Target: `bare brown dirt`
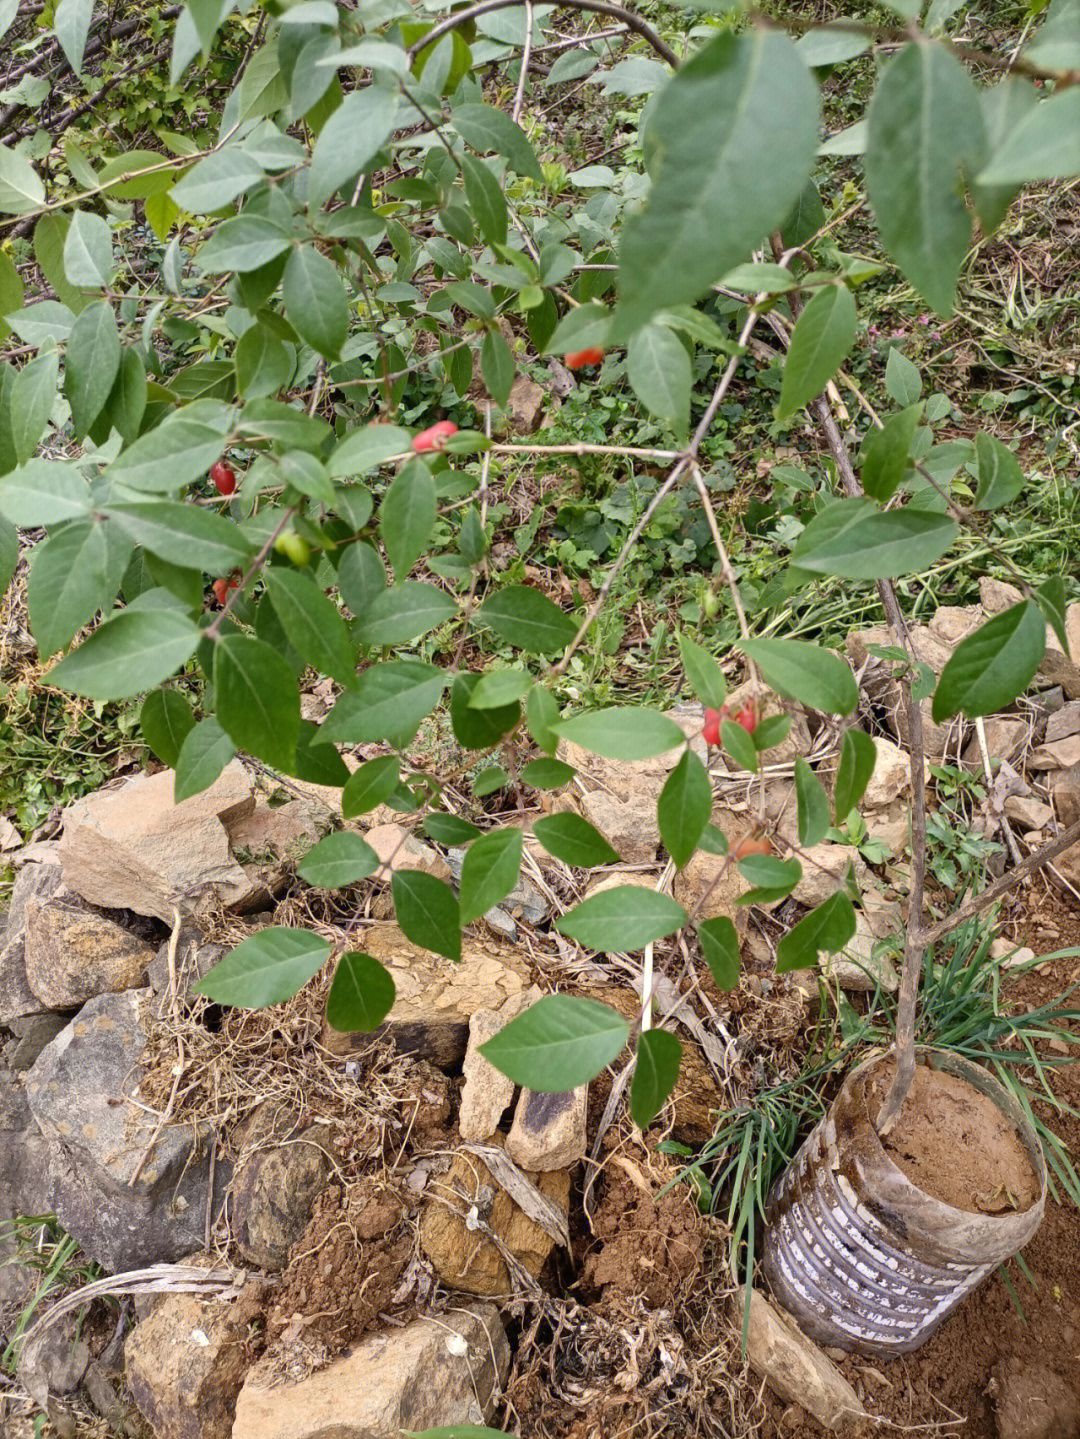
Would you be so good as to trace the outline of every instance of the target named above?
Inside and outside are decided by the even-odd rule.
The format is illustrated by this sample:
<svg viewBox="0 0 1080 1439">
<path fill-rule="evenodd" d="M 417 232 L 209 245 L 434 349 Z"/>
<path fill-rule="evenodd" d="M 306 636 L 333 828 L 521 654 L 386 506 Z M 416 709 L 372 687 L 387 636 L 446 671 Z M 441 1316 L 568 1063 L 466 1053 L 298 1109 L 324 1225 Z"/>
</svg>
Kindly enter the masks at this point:
<svg viewBox="0 0 1080 1439">
<path fill-rule="evenodd" d="M 883 1144 L 895 1164 L 925 1193 L 959 1210 L 990 1213 L 1028 1209 L 1038 1198 L 1037 1179 L 1022 1142 L 1011 1123 L 991 1099 L 958 1076 L 919 1065 L 896 1126 Z M 867 1094 L 871 1112 L 879 1112 L 892 1078 L 892 1065 L 882 1065 L 869 1082 Z"/>
</svg>

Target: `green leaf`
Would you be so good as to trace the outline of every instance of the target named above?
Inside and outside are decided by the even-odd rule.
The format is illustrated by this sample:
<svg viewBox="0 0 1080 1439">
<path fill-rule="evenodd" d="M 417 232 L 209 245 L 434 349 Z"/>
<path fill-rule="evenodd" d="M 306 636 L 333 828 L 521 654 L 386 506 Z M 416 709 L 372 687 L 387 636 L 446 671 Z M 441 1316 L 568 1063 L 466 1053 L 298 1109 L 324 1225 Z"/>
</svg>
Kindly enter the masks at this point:
<svg viewBox="0 0 1080 1439">
<path fill-rule="evenodd" d="M 727 683 L 722 671 L 716 661 L 702 646 L 684 634 L 679 636 L 679 646 L 685 674 L 693 693 L 704 705 L 718 710 L 724 705 L 727 695 Z"/>
<path fill-rule="evenodd" d="M 842 24 L 826 24 L 808 31 L 796 43 L 796 49 L 805 64 L 811 67 L 823 67 L 835 65 L 863 54 L 874 43 L 871 36 Z"/>
<path fill-rule="evenodd" d="M 864 440 L 860 457 L 862 486 L 867 495 L 882 504 L 886 503 L 900 486 L 909 469 L 909 459 L 920 417 L 921 406 L 914 404 L 898 414 L 888 417 L 881 427 L 871 427 Z"/>
<path fill-rule="evenodd" d="M 905 407 L 914 405 L 919 399 L 922 393 L 922 377 L 917 367 L 894 346 L 890 349 L 886 364 L 885 379 L 886 391 L 895 402 Z"/>
<path fill-rule="evenodd" d="M 321 786 L 344 787 L 350 776 L 350 772 L 335 748 L 324 740 L 320 727 L 313 722 L 301 719 L 295 762 L 290 772 L 295 777 Z"/>
<path fill-rule="evenodd" d="M 228 206 L 237 198 L 265 179 L 262 168 L 252 157 L 239 148 L 229 147 L 214 151 L 197 163 L 171 190 L 171 199 L 176 206 L 190 213 L 205 215 Z"/>
<path fill-rule="evenodd" d="M 356 833 L 345 829 L 328 835 L 313 847 L 297 868 L 298 875 L 308 883 L 319 888 L 331 889 L 350 885 L 374 873 L 380 865 L 379 856 L 371 846 Z"/>
<path fill-rule="evenodd" d="M 724 719 L 721 723 L 721 742 L 723 748 L 740 769 L 756 774 L 758 770 L 757 750 L 751 738 L 745 729 L 735 721 Z"/>
<path fill-rule="evenodd" d="M 27 595 L 30 626 L 43 658 L 64 647 L 95 612 L 113 602 L 131 553 L 131 545 L 108 524 L 89 520 L 67 524 L 38 544 L 31 553 Z"/>
<path fill-rule="evenodd" d="M 556 929 L 561 933 L 577 940 L 588 948 L 601 951 L 634 951 L 679 929 L 687 921 L 686 910 L 668 896 L 640 886 L 628 885 L 614 888 L 588 898 L 556 921 Z"/>
<path fill-rule="evenodd" d="M 961 62 L 942 44 L 921 42 L 907 45 L 884 67 L 867 112 L 866 186 L 884 246 L 908 279 L 940 315 L 951 315 L 957 281 L 971 239 L 971 218 L 964 199 L 964 174 L 972 171 L 984 148 L 985 132 L 977 93 Z"/>
<path fill-rule="evenodd" d="M 481 798 L 511 784 L 511 775 L 501 766 L 493 765 L 480 772 L 472 782 L 472 791 L 475 798 Z"/>
<path fill-rule="evenodd" d="M 699 842 L 699 847 L 704 852 L 723 857 L 727 855 L 729 848 L 727 836 L 712 823 L 706 825 Z"/>
<path fill-rule="evenodd" d="M 93 0 L 59 0 L 54 13 L 53 24 L 57 38 L 72 70 L 76 76 L 81 76 L 83 58 L 92 17 Z"/>
<path fill-rule="evenodd" d="M 550 790 L 562 788 L 574 778 L 576 772 L 573 767 L 558 760 L 546 757 L 529 762 L 524 766 L 521 772 L 522 781 L 532 787 L 543 790 Z"/>
<path fill-rule="evenodd" d="M 577 632 L 577 624 L 542 593 L 526 585 L 510 585 L 489 596 L 477 611 L 476 618 L 512 645 L 533 654 L 543 654 L 562 649 L 572 641 Z"/>
<path fill-rule="evenodd" d="M 1045 623 L 1038 605 L 1029 599 L 996 615 L 958 645 L 942 672 L 933 699 L 932 716 L 937 724 L 959 712 L 972 719 L 1002 710 L 1024 692 L 1037 670 L 1045 651 Z"/>
<path fill-rule="evenodd" d="M 761 27 L 738 36 L 723 32 L 703 46 L 656 96 L 645 143 L 657 158 L 652 186 L 645 207 L 625 222 L 619 256 L 619 307 L 614 337 L 625 341 L 660 309 L 699 298 L 709 286 L 745 259 L 756 243 L 783 223 L 811 174 L 818 137 L 819 107 L 817 88 L 791 40 L 776 31 Z"/>
<path fill-rule="evenodd" d="M 1028 81 L 1015 76 L 980 91 L 980 100 L 985 126 L 990 167 L 1029 118 L 1039 102 L 1038 90 Z M 1021 182 L 1015 181 L 1001 185 L 983 183 L 980 174 L 972 186 L 972 196 L 984 234 L 991 235 L 1004 218 Z"/>
<path fill-rule="evenodd" d="M 686 743 L 686 736 L 680 727 L 668 717 L 653 710 L 634 706 L 618 706 L 585 713 L 560 722 L 554 728 L 559 737 L 606 758 L 632 761 L 656 757 Z"/>
<path fill-rule="evenodd" d="M 530 691 L 526 703 L 526 722 L 530 735 L 539 748 L 552 755 L 557 751 L 559 737 L 555 728 L 560 718 L 557 702 L 547 689 L 541 684 L 535 684 Z"/>
<path fill-rule="evenodd" d="M 813 967 L 817 962 L 818 952 L 835 953 L 841 951 L 856 933 L 856 921 L 854 909 L 849 898 L 838 890 L 796 924 L 779 942 L 777 948 L 777 973 L 787 973 L 797 969 Z"/>
<path fill-rule="evenodd" d="M 5 339 L 10 329 L 3 316 L 13 314 L 22 308 L 25 290 L 20 274 L 13 261 L 5 252 L 0 251 L 0 340 Z"/>
<path fill-rule="evenodd" d="M 797 281 L 788 269 L 776 264 L 764 263 L 748 263 L 737 266 L 722 277 L 721 282 L 725 288 L 734 289 L 750 295 L 762 292 L 772 294 L 786 292 L 796 287 Z"/>
<path fill-rule="evenodd" d="M 782 743 L 790 731 L 792 724 L 792 717 L 784 712 L 759 720 L 751 734 L 751 739 L 756 752 L 761 753 Z"/>
<path fill-rule="evenodd" d="M 107 221 L 89 211 L 75 211 L 64 242 L 64 271 L 69 282 L 74 286 L 82 288 L 101 288 L 107 284 L 112 270 L 112 233 Z"/>
<path fill-rule="evenodd" d="M 633 1123 L 643 1131 L 660 1112 L 677 1082 L 682 1053 L 682 1045 L 676 1036 L 665 1030 L 649 1029 L 639 1036 L 630 1096 L 630 1112 Z"/>
<path fill-rule="evenodd" d="M 497 405 L 501 408 L 506 408 L 514 377 L 514 362 L 512 353 L 505 339 L 496 327 L 487 331 L 484 336 L 481 348 L 481 370 L 485 385 Z"/>
<path fill-rule="evenodd" d="M 799 843 L 804 848 L 812 848 L 824 839 L 830 825 L 829 802 L 825 789 L 806 760 L 800 755 L 795 762 L 795 783 L 796 789 Z"/>
<path fill-rule="evenodd" d="M 15 525 L 0 517 L 0 592 L 5 591 L 13 578 L 19 559 L 19 537 Z"/>
<path fill-rule="evenodd" d="M 228 635 L 216 642 L 213 673 L 215 705 L 219 722 L 239 748 L 247 751 L 271 766 L 288 770 L 294 762 L 300 719 L 299 696 L 295 678 L 286 660 L 266 643 L 241 635 Z"/>
<path fill-rule="evenodd" d="M 122 350 L 118 373 L 103 413 L 107 418 L 109 425 L 117 430 L 126 444 L 132 444 L 138 436 L 145 411 L 147 396 L 146 374 L 137 350 L 131 345 Z"/>
<path fill-rule="evenodd" d="M 430 469 L 417 458 L 405 465 L 391 483 L 380 506 L 379 515 L 380 534 L 396 578 L 400 581 L 404 579 L 425 549 L 436 520 L 437 510 L 435 485 Z"/>
<path fill-rule="evenodd" d="M 1041 585 L 1036 593 L 1035 598 L 1041 609 L 1047 622 L 1051 625 L 1065 654 L 1071 653 L 1066 626 L 1066 595 L 1064 579 L 1061 574 L 1052 576 Z"/>
<path fill-rule="evenodd" d="M 68 337 L 74 324 L 75 316 L 68 306 L 55 301 L 48 300 L 35 303 L 20 311 L 8 313 L 5 317 L 9 326 L 24 343 L 37 347 L 49 341 L 62 341 Z"/>
<path fill-rule="evenodd" d="M 460 673 L 454 677 L 451 692 L 450 711 L 452 728 L 457 741 L 467 749 L 484 750 L 495 745 L 519 723 L 521 710 L 519 703 L 514 701 L 495 708 L 488 707 L 472 708 L 471 700 L 482 678 L 474 674 Z"/>
<path fill-rule="evenodd" d="M 798 884 L 802 876 L 802 864 L 796 859 L 782 860 L 772 855 L 751 854 L 737 861 L 738 869 L 747 881 L 757 888 L 772 892 L 777 895 L 788 893 Z"/>
<path fill-rule="evenodd" d="M 215 400 L 202 399 L 184 406 L 166 416 L 157 427 L 143 435 L 124 451 L 104 472 L 106 478 L 134 489 L 164 493 L 176 490 L 202 476 L 213 462 L 220 458 L 224 436 L 229 432 L 233 416 L 232 408 Z"/>
<path fill-rule="evenodd" d="M 314 668 L 348 686 L 356 684 L 356 651 L 344 621 L 332 601 L 307 573 L 275 566 L 264 571 L 263 580 L 289 643 Z"/>
<path fill-rule="evenodd" d="M 478 827 L 454 815 L 443 813 L 433 813 L 426 817 L 422 826 L 425 833 L 437 842 L 451 847 L 464 845 L 479 837 L 483 832 Z"/>
<path fill-rule="evenodd" d="M 791 553 L 791 565 L 810 572 L 856 580 L 893 578 L 926 572 L 948 550 L 957 534 L 957 524 L 946 515 L 910 507 L 883 512 L 869 499 L 853 498 L 834 501 L 819 512 L 803 531 Z"/>
<path fill-rule="evenodd" d="M 292 347 L 261 324 L 254 324 L 241 335 L 234 354 L 238 391 L 246 400 L 271 396 L 286 386 L 295 369 L 295 353 Z"/>
<path fill-rule="evenodd" d="M 105 507 L 103 512 L 112 518 L 136 542 L 152 553 L 176 565 L 214 574 L 225 574 L 251 557 L 253 547 L 240 529 L 224 517 L 196 505 L 163 500 L 121 502 Z"/>
<path fill-rule="evenodd" d="M 781 421 L 787 419 L 820 394 L 850 351 L 855 336 L 856 306 L 850 291 L 843 285 L 828 285 L 819 290 L 805 307 L 792 332 L 790 348 L 785 361 L 777 417 Z"/>
<path fill-rule="evenodd" d="M 505 828 L 488 832 L 475 841 L 468 850 L 463 865 L 460 884 L 460 916 L 462 924 L 468 924 L 479 918 L 509 894 L 518 880 L 523 850 L 523 834 L 519 828 Z"/>
<path fill-rule="evenodd" d="M 386 143 L 393 131 L 399 103 L 398 92 L 384 85 L 374 84 L 348 94 L 323 126 L 313 151 L 308 180 L 308 203 L 311 211 L 321 208 L 337 189 L 352 185 Z"/>
<path fill-rule="evenodd" d="M 0 213 L 20 215 L 33 211 L 45 202 L 45 192 L 41 180 L 23 155 L 11 147 L 0 146 Z"/>
<path fill-rule="evenodd" d="M 326 1019 L 331 1028 L 344 1033 L 361 1032 L 369 1033 L 377 1030 L 392 1009 L 396 996 L 395 982 L 385 967 L 372 957 L 361 952 L 350 951 L 342 955 L 333 979 L 326 1006 Z"/>
<path fill-rule="evenodd" d="M 210 787 L 236 753 L 236 746 L 213 717 L 198 722 L 183 740 L 175 766 L 174 801 L 178 804 Z"/>
<path fill-rule="evenodd" d="M 404 581 L 380 593 L 368 605 L 356 626 L 356 637 L 364 644 L 391 645 L 409 642 L 456 615 L 459 610 L 454 600 L 433 585 L 418 581 Z"/>
<path fill-rule="evenodd" d="M 630 339 L 627 356 L 627 374 L 631 386 L 640 401 L 654 417 L 669 425 L 680 439 L 684 439 L 688 431 L 692 374 L 690 357 L 683 343 L 673 331 L 664 325 L 652 321 L 636 332 Z"/>
<path fill-rule="evenodd" d="M 697 755 L 687 748 L 665 782 L 657 803 L 657 817 L 661 838 L 677 868 L 683 868 L 695 851 L 712 809 L 712 788 L 707 772 Z"/>
<path fill-rule="evenodd" d="M 992 510 L 1008 504 L 1022 492 L 1024 485 L 1024 476 L 1018 461 L 1010 449 L 999 440 L 985 432 L 976 433 L 975 443 L 978 472 L 978 487 L 975 499 L 975 509 L 980 510 Z"/>
<path fill-rule="evenodd" d="M 18 371 L 12 383 L 10 406 L 12 437 L 17 460 L 24 465 L 34 456 L 47 425 L 57 397 L 57 384 L 59 372 L 59 355 L 54 351 L 42 354 Z M 41 474 L 40 469 L 31 472 Z"/>
<path fill-rule="evenodd" d="M 156 756 L 169 768 L 176 768 L 183 743 L 196 725 L 190 704 L 184 695 L 175 689 L 158 689 L 151 692 L 142 704 L 139 721 L 144 740 Z"/>
<path fill-rule="evenodd" d="M 451 116 L 453 126 L 467 143 L 474 149 L 482 152 L 494 150 L 506 158 L 511 168 L 520 175 L 530 177 L 540 184 L 544 184 L 544 177 L 531 145 L 523 130 L 503 111 L 485 104 L 469 103 L 454 106 Z"/>
<path fill-rule="evenodd" d="M 351 774 L 343 789 L 342 796 L 342 816 L 347 819 L 366 813 L 383 803 L 397 787 L 400 769 L 398 756 L 391 755 L 377 757 L 366 762 Z"/>
<path fill-rule="evenodd" d="M 834 813 L 837 825 L 841 825 L 858 805 L 872 776 L 876 760 L 876 746 L 870 736 L 858 729 L 848 728 L 844 732 L 834 791 Z"/>
<path fill-rule="evenodd" d="M 738 984 L 741 967 L 741 954 L 737 931 L 731 919 L 726 916 L 720 916 L 697 923 L 697 931 L 703 954 L 711 974 L 718 988 L 723 991 L 733 990 Z"/>
<path fill-rule="evenodd" d="M 469 707 L 475 709 L 488 709 L 505 707 L 523 698 L 532 686 L 532 679 L 525 671 L 508 668 L 493 668 L 480 676 L 469 699 Z"/>
<path fill-rule="evenodd" d="M 544 996 L 480 1047 L 480 1053 L 498 1070 L 516 1083 L 537 1092 L 566 1093 L 590 1081 L 618 1056 L 629 1036 L 629 1024 L 613 1009 L 596 1001 L 559 994 Z"/>
<path fill-rule="evenodd" d="M 407 659 L 372 665 L 360 674 L 355 689 L 342 694 L 321 727 L 327 742 L 357 744 L 385 741 L 401 748 L 411 743 L 421 722 L 438 705 L 449 676 L 433 665 Z"/>
<path fill-rule="evenodd" d="M 471 212 L 484 239 L 491 245 L 502 245 L 506 243 L 507 233 L 507 211 L 506 200 L 499 182 L 486 163 L 467 153 L 460 156 L 466 197 Z"/>
<path fill-rule="evenodd" d="M 612 324 L 612 312 L 597 301 L 590 301 L 568 311 L 559 322 L 544 348 L 545 353 L 570 353 L 594 347 L 604 348 L 609 340 Z"/>
<path fill-rule="evenodd" d="M 372 545 L 365 542 L 350 544 L 342 556 L 338 568 L 338 585 L 340 596 L 356 618 L 363 615 L 374 598 L 386 589 L 386 574 L 382 561 Z"/>
<path fill-rule="evenodd" d="M 218 224 L 195 258 L 195 264 L 203 273 L 212 274 L 233 271 L 248 273 L 258 270 L 286 252 L 292 245 L 291 233 L 266 217 L 253 214 L 245 214 Z"/>
<path fill-rule="evenodd" d="M 114 315 L 109 304 L 103 300 L 88 305 L 77 318 L 67 341 L 64 386 L 71 408 L 76 435 L 80 437 L 88 431 L 106 403 L 120 367 L 121 348 Z"/>
<path fill-rule="evenodd" d="M 337 359 L 346 338 L 349 325 L 349 304 L 337 267 L 312 246 L 302 246 L 292 252 L 286 265 L 283 280 L 283 299 L 288 319 L 302 339 L 318 353 L 327 358 Z"/>
<path fill-rule="evenodd" d="M 332 478 L 356 478 L 372 472 L 389 460 L 411 452 L 412 436 L 410 431 L 397 426 L 373 424 L 349 432 L 337 443 L 327 463 L 328 471 Z"/>
<path fill-rule="evenodd" d="M 1080 174 L 1080 89 L 1073 85 L 1059 90 L 1048 99 L 1041 102 L 1019 121 L 977 176 L 977 191 L 986 187 L 1014 187 L 1041 180 L 1070 178 Z M 2 201 L 2 172 L 0 172 L 0 208 L 4 208 Z"/>
<path fill-rule="evenodd" d="M 273 926 L 260 930 L 245 940 L 210 970 L 192 989 L 217 1003 L 238 1008 L 263 1008 L 290 999 L 321 969 L 331 952 L 331 943 L 310 931 Z"/>
<path fill-rule="evenodd" d="M 461 958 L 461 924 L 458 900 L 449 886 L 431 875 L 418 871 L 398 870 L 392 876 L 392 896 L 397 924 L 412 943 L 455 961 Z"/>
<path fill-rule="evenodd" d="M 118 700 L 138 695 L 159 684 L 187 661 L 194 652 L 199 639 L 199 630 L 185 614 L 172 610 L 125 610 L 115 615 L 92 633 L 79 647 L 68 654 L 50 674 L 50 682 L 68 691 L 98 700 Z"/>
<path fill-rule="evenodd" d="M 533 833 L 548 852 L 572 867 L 586 868 L 619 862 L 620 857 L 604 837 L 588 822 L 574 812 L 566 811 L 538 818 L 533 825 Z"/>
<path fill-rule="evenodd" d="M 818 645 L 803 641 L 765 639 L 744 641 L 739 646 L 757 665 L 766 682 L 784 697 L 797 700 L 809 707 L 840 715 L 852 713 L 858 705 L 858 690 L 849 665 L 834 652 Z"/>
</svg>

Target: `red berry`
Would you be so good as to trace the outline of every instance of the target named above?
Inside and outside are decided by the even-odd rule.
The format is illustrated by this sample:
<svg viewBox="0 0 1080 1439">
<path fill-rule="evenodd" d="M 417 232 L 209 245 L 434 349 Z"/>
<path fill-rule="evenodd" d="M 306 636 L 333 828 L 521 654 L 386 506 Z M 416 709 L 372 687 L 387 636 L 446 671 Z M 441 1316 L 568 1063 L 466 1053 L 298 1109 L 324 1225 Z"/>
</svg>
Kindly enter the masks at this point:
<svg viewBox="0 0 1080 1439">
<path fill-rule="evenodd" d="M 219 460 L 210 467 L 210 477 L 219 493 L 224 496 L 229 496 L 235 492 L 237 485 L 236 474 L 230 466 Z"/>
<path fill-rule="evenodd" d="M 212 589 L 215 597 L 219 605 L 223 606 L 226 602 L 229 586 L 228 582 L 223 578 L 213 580 Z"/>
<path fill-rule="evenodd" d="M 735 717 L 735 722 L 744 728 L 748 734 L 752 734 L 756 728 L 757 724 L 757 718 L 754 710 L 750 705 L 740 710 Z"/>
<path fill-rule="evenodd" d="M 734 859 L 739 860 L 751 855 L 768 855 L 772 853 L 772 847 L 767 837 L 761 836 L 756 838 L 748 837 L 739 844 L 734 851 Z"/>
<path fill-rule="evenodd" d="M 708 746 L 720 747 L 721 742 L 721 733 L 722 711 L 714 709 L 706 709 L 703 731 L 703 736 Z"/>
<path fill-rule="evenodd" d="M 565 364 L 568 369 L 573 370 L 599 365 L 602 361 L 605 353 L 602 347 L 595 346 L 565 355 Z"/>
<path fill-rule="evenodd" d="M 415 453 L 432 452 L 440 452 L 444 449 L 446 440 L 459 431 L 458 427 L 451 421 L 445 420 L 439 422 L 423 431 L 414 438 L 412 446 Z"/>
</svg>

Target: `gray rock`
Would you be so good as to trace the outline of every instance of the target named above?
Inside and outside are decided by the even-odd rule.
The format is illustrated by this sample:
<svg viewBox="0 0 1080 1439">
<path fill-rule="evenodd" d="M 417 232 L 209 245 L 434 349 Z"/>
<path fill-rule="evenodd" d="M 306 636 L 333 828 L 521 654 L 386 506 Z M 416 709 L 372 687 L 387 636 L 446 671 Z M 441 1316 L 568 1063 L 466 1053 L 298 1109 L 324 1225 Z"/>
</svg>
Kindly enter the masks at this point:
<svg viewBox="0 0 1080 1439">
<path fill-rule="evenodd" d="M 197 1152 L 196 1136 L 189 1125 L 165 1124 L 155 1138 L 156 1117 L 126 1101 L 142 1077 L 141 1058 L 146 1042 L 145 1024 L 152 991 L 145 989 L 102 995 L 89 1001 L 67 1027 L 44 1049 L 27 1076 L 26 1092 L 31 1111 L 50 1146 L 48 1173 L 49 1199 L 64 1228 L 78 1239 L 85 1253 L 111 1271 L 171 1261 L 202 1246 L 208 1181 L 208 1157 Z"/>
<path fill-rule="evenodd" d="M 586 1128 L 588 1084 L 571 1091 L 552 1094 L 522 1089 L 506 1144 L 507 1153 L 523 1169 L 541 1172 L 569 1168 L 584 1156 L 587 1144 Z"/>
<path fill-rule="evenodd" d="M 321 1126 L 297 1132 L 295 1116 L 285 1107 L 271 1103 L 261 1106 L 248 1128 L 245 1143 L 258 1146 L 238 1163 L 232 1189 L 232 1236 L 245 1260 L 271 1273 L 284 1269 L 291 1248 L 307 1227 L 315 1202 L 327 1184 L 331 1172 L 329 1131 Z"/>
<path fill-rule="evenodd" d="M 18 1040 L 13 1046 L 7 1060 L 12 1070 L 19 1072 L 28 1070 L 48 1043 L 52 1041 L 69 1022 L 67 1015 L 47 1013 L 26 1017 L 17 1023 Z"/>
<path fill-rule="evenodd" d="M 503 916 L 513 919 L 520 919 L 529 924 L 536 925 L 542 923 L 550 913 L 550 903 L 535 885 L 522 875 L 513 889 L 500 903 L 499 908 Z M 453 848 L 447 851 L 446 859 L 455 885 L 459 884 L 467 848 Z M 488 912 L 484 917 L 495 928 L 504 933 L 507 928 L 504 917 L 500 924 L 494 910 Z"/>
<path fill-rule="evenodd" d="M 480 1046 L 492 1038 L 529 1003 L 540 997 L 540 990 L 534 985 L 532 991 L 509 999 L 496 1011 L 490 1008 L 479 1008 L 470 1017 L 468 1046 L 463 1063 L 464 1082 L 459 1113 L 459 1132 L 466 1141 L 485 1141 L 494 1134 L 503 1114 L 512 1101 L 515 1089 L 514 1082 L 494 1068 L 479 1052 Z"/>
<path fill-rule="evenodd" d="M 755 1290 L 751 1295 L 746 1357 L 752 1369 L 786 1402 L 797 1404 L 811 1415 L 827 1430 L 840 1433 L 855 1430 L 866 1412 L 852 1387 L 824 1352 L 798 1329 L 794 1322 Z M 740 1286 L 734 1298 L 733 1315 L 741 1326 L 746 1290 Z"/>
<path fill-rule="evenodd" d="M 227 946 L 205 941 L 198 929 L 184 927 L 179 936 L 175 961 L 178 1000 L 186 999 L 192 985 L 199 981 L 226 954 Z M 169 949 L 171 941 L 164 941 L 148 968 L 146 978 L 150 987 L 167 1001 L 170 996 Z"/>
<path fill-rule="evenodd" d="M 20 870 L 15 880 L 3 943 L 0 953 L 0 1023 L 7 1025 L 23 1017 L 41 1014 L 48 1008 L 32 991 L 27 980 L 25 960 L 25 920 L 27 903 L 33 900 L 46 900 L 62 889 L 62 874 L 59 864 L 28 864 Z"/>
<path fill-rule="evenodd" d="M 45 1408 L 50 1395 L 66 1395 L 78 1388 L 90 1361 L 89 1347 L 79 1334 L 80 1326 L 77 1316 L 69 1315 L 39 1333 L 24 1343 L 19 1353 L 17 1375 L 19 1382 L 41 1408 Z"/>
<path fill-rule="evenodd" d="M 26 976 L 30 989 L 48 1010 L 73 1010 L 97 995 L 142 986 L 153 951 L 146 943 L 109 918 L 72 897 L 28 900 L 25 910 L 24 949 Z"/>
<path fill-rule="evenodd" d="M 456 1308 L 439 1317 L 418 1319 L 400 1329 L 389 1329 L 369 1335 L 325 1368 L 294 1385 L 274 1384 L 274 1376 L 257 1366 L 247 1377 L 238 1399 L 231 1439 L 398 1439 L 402 1432 L 465 1424 L 482 1426 L 492 1413 L 497 1392 L 509 1369 L 509 1349 L 498 1310 L 488 1303 Z"/>
<path fill-rule="evenodd" d="M 889 956 L 885 954 L 875 956 L 873 952 L 877 940 L 869 918 L 859 909 L 856 913 L 856 934 L 841 953 L 821 954 L 822 971 L 829 977 L 835 979 L 842 989 L 853 992 L 873 992 L 878 984 L 889 993 L 895 992 L 899 986 L 899 977 Z"/>
<path fill-rule="evenodd" d="M 1080 732 L 1080 701 L 1070 701 L 1055 713 L 1050 714 L 1047 724 L 1045 738 L 1049 743 Z"/>
<path fill-rule="evenodd" d="M 0 1070 L 0 1222 L 21 1215 L 35 1216 L 49 1213 L 48 1194 L 45 1173 L 49 1147 L 33 1119 L 21 1079 L 5 1070 Z"/>
</svg>

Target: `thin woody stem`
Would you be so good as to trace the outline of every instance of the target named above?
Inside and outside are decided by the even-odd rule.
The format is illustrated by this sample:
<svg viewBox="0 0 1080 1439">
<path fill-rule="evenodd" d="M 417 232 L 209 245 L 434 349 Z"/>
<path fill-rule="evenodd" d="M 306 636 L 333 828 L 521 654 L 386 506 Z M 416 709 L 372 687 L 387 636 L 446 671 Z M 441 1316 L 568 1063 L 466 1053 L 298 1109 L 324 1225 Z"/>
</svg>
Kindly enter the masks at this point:
<svg viewBox="0 0 1080 1439">
<path fill-rule="evenodd" d="M 617 4 L 610 3 L 606 0 L 559 0 L 561 7 L 600 13 L 616 19 L 647 41 L 660 56 L 675 69 L 680 65 L 679 57 L 641 17 Z M 461 25 L 483 14 L 521 4 L 523 0 L 481 0 L 479 3 L 456 12 L 436 26 L 413 45 L 407 53 L 411 64 L 418 53 Z"/>
</svg>

